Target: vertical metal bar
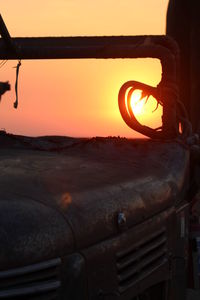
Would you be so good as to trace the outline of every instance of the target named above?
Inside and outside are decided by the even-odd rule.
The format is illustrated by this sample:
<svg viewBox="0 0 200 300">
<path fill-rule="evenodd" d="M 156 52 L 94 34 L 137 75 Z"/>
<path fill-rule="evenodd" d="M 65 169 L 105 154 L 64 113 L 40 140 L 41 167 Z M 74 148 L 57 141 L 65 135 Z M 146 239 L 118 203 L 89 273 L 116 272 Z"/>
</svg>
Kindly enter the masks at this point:
<svg viewBox="0 0 200 300">
<path fill-rule="evenodd" d="M 11 37 L 6 26 L 2 17 L 0 13 L 0 33 L 6 45 L 9 50 L 16 51 L 16 47 L 15 47 Z"/>
</svg>

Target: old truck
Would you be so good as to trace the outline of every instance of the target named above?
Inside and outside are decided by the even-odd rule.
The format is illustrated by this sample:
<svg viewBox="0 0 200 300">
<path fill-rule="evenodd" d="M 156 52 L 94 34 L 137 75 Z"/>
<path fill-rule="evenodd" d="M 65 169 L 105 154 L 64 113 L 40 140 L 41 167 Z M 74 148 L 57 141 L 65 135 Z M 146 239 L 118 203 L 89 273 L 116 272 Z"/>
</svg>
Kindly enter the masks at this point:
<svg viewBox="0 0 200 300">
<path fill-rule="evenodd" d="M 14 135 L 1 131 L 0 138 L 0 299 L 68 299 L 72 300 L 113 299 L 133 300 L 140 299 L 185 299 L 186 275 L 188 252 L 188 236 L 190 173 L 190 152 L 188 144 L 193 138 L 178 96 L 177 79 L 178 48 L 173 40 L 165 36 L 40 38 L 11 38 L 1 19 L 0 59 L 108 58 L 126 58 L 149 57 L 159 58 L 162 65 L 162 78 L 158 87 L 152 87 L 133 81 L 124 84 L 119 93 L 119 107 L 123 118 L 130 127 L 144 134 L 152 139 L 138 140 L 112 137 L 104 138 L 79 139 L 55 136 L 34 138 Z M 130 96 L 135 88 L 140 88 L 145 95 L 153 95 L 163 107 L 162 127 L 156 130 L 140 124 L 130 109 Z"/>
</svg>

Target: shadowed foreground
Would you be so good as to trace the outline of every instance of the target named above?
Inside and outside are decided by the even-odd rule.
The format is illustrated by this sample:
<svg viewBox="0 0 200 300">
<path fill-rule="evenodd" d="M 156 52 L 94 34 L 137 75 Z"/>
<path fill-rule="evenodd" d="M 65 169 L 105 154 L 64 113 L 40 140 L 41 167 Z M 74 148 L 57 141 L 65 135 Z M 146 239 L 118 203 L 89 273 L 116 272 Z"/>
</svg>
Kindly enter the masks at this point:
<svg viewBox="0 0 200 300">
<path fill-rule="evenodd" d="M 89 299 L 98 299 L 101 293 L 114 295 L 105 299 L 124 299 L 131 299 L 150 287 L 169 281 L 172 275 L 171 268 L 174 257 L 182 255 L 180 250 L 186 236 L 186 227 L 185 196 L 188 186 L 189 152 L 182 146 L 175 142 L 162 143 L 149 140 L 130 140 L 123 138 L 104 138 L 78 139 L 66 137 L 45 137 L 33 138 L 0 133 L 0 244 L 2 245 L 0 253 L 0 278 L 5 278 L 8 269 L 11 274 L 20 274 L 41 267 L 41 262 L 56 263 L 59 270 L 58 277 L 49 286 L 43 278 L 31 284 L 40 284 L 44 290 L 52 289 L 59 294 L 58 299 L 66 296 L 70 299 Z M 11 297 L 19 292 L 17 283 L 15 289 L 1 281 L 0 296 L 3 300 L 4 295 Z M 183 272 L 178 273 L 174 267 L 173 284 L 184 283 Z M 136 264 L 127 265 L 130 250 L 138 254 Z M 26 281 L 24 293 L 38 293 L 37 287 L 33 289 Z M 148 293 L 159 296 L 160 290 L 154 289 Z M 180 210 L 185 223 L 179 226 Z M 177 291 L 175 285 L 170 293 Z M 77 283 L 80 275 L 82 279 Z M 87 273 L 84 272 L 87 265 Z M 79 284 L 79 288 L 75 288 Z"/>
</svg>

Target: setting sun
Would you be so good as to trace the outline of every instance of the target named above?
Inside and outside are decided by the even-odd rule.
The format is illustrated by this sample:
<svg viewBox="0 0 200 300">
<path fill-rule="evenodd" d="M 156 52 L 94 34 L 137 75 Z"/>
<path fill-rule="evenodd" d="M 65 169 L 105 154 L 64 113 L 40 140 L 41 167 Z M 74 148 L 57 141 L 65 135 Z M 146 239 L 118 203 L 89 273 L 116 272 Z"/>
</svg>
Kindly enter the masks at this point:
<svg viewBox="0 0 200 300">
<path fill-rule="evenodd" d="M 123 83 L 130 80 L 136 80 L 155 87 L 160 82 L 162 71 L 159 59 L 144 58 L 128 59 L 81 59 L 23 60 L 20 69 L 18 87 L 19 105 L 17 110 L 13 108 L 15 97 L 16 66 L 18 61 L 8 60 L 1 68 L 1 81 L 9 81 L 12 90 L 2 97 L 0 113 L 1 125 L 7 132 L 33 136 L 44 135 L 63 135 L 79 137 L 106 136 L 143 137 L 140 133 L 134 131 L 126 125 L 121 117 L 118 106 L 118 96 L 119 90 Z M 74 36 L 123 36 L 146 35 L 159 35 L 165 33 L 165 19 L 168 0 L 147 0 L 135 1 L 129 0 L 117 1 L 111 0 L 83 1 L 79 0 L 75 1 L 41 1 L 37 0 L 30 2 L 23 0 L 14 1 L 8 0 L 1 3 L 1 13 L 8 28 L 11 37 L 28 37 L 63 36 L 67 37 Z M 145 104 L 145 99 L 139 100 L 141 92 L 132 94 L 131 105 L 134 113 L 140 122 L 152 126 L 160 121 L 160 108 L 153 115 L 152 113 L 156 105 L 155 99 L 151 108 L 149 101 Z"/>
<path fill-rule="evenodd" d="M 144 98 L 142 98 L 142 91 L 140 90 L 136 90 L 132 93 L 131 100 L 131 106 L 132 110 L 135 115 L 142 114 L 142 111 L 146 101 L 146 97 Z"/>
</svg>

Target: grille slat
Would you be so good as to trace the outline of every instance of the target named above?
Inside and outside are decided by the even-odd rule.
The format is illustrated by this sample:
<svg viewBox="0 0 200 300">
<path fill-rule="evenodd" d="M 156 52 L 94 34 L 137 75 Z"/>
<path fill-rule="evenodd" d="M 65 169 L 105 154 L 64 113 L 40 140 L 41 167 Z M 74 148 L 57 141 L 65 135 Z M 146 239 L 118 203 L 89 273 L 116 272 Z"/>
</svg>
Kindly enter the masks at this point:
<svg viewBox="0 0 200 300">
<path fill-rule="evenodd" d="M 19 287 L 9 289 L 7 290 L 0 291 L 0 299 L 8 298 L 12 297 L 23 296 L 33 295 L 35 294 L 47 292 L 53 290 L 54 290 L 60 287 L 60 282 L 58 281 L 53 281 L 52 279 L 52 281 L 40 283 L 41 284 L 36 284 L 29 286 L 18 288 Z"/>
<path fill-rule="evenodd" d="M 39 282 L 43 281 L 47 279 L 51 280 L 57 276 L 57 271 L 55 270 L 45 270 L 35 273 L 33 273 L 22 275 L 18 277 L 14 277 L 2 279 L 0 279 L 0 291 L 2 288 L 6 288 L 10 286 L 19 286 L 22 284 L 30 284 L 35 282 Z"/>
<path fill-rule="evenodd" d="M 148 243 L 155 238 L 161 237 L 159 236 L 164 234 L 162 233 L 165 233 L 165 231 L 162 227 L 160 230 L 155 232 L 147 237 L 142 239 L 142 241 L 137 242 L 139 243 L 134 243 L 134 245 L 132 245 L 129 247 L 120 251 L 117 253 L 116 254 L 117 259 L 123 258 L 124 257 L 130 253 L 134 252 L 136 249 L 136 251 L 144 245 Z"/>
<path fill-rule="evenodd" d="M 117 266 L 119 270 L 124 268 L 133 263 L 133 262 L 138 260 L 143 256 L 149 252 L 157 248 L 166 243 L 166 237 L 161 236 L 156 242 L 153 242 L 148 245 L 140 250 L 139 252 L 137 251 L 138 249 L 132 253 L 126 256 L 121 258 L 122 259 L 118 259 L 119 263 L 117 263 Z"/>
<path fill-rule="evenodd" d="M 61 264 L 61 259 L 59 258 L 55 258 L 57 259 L 52 259 L 52 260 L 39 263 L 14 269 L 2 271 L 0 271 L 0 279 L 9 278 L 11 277 L 23 275 L 36 272 L 38 271 L 45 270 L 51 268 L 56 267 Z"/>
<path fill-rule="evenodd" d="M 149 256 L 145 259 L 137 262 L 137 264 L 134 264 L 134 268 L 131 266 L 123 272 L 121 272 L 121 273 L 118 277 L 120 281 L 124 281 L 125 280 L 131 276 L 136 273 L 138 273 L 144 269 L 144 268 L 148 268 L 148 266 L 156 260 L 162 257 L 163 257 L 163 253 L 167 252 L 166 251 L 166 249 L 162 249 L 165 251 L 158 251 L 152 255 Z"/>
<path fill-rule="evenodd" d="M 59 265 L 62 263 L 60 258 L 20 268 L 13 269 L 4 271 L 0 271 L 0 299 L 7 299 L 11 300 L 20 299 L 27 299 L 27 297 L 32 300 L 36 299 L 41 300 L 50 300 L 57 299 L 56 297 L 57 291 L 61 284 L 58 274 L 59 269 Z"/>
<path fill-rule="evenodd" d="M 167 261 L 167 243 L 166 232 L 164 228 L 160 228 L 162 229 L 158 231 L 139 242 L 140 243 L 135 244 L 127 249 L 124 249 L 116 254 L 116 262 L 118 282 L 119 289 L 120 293 L 125 291 L 141 280 L 148 276 Z"/>
</svg>

